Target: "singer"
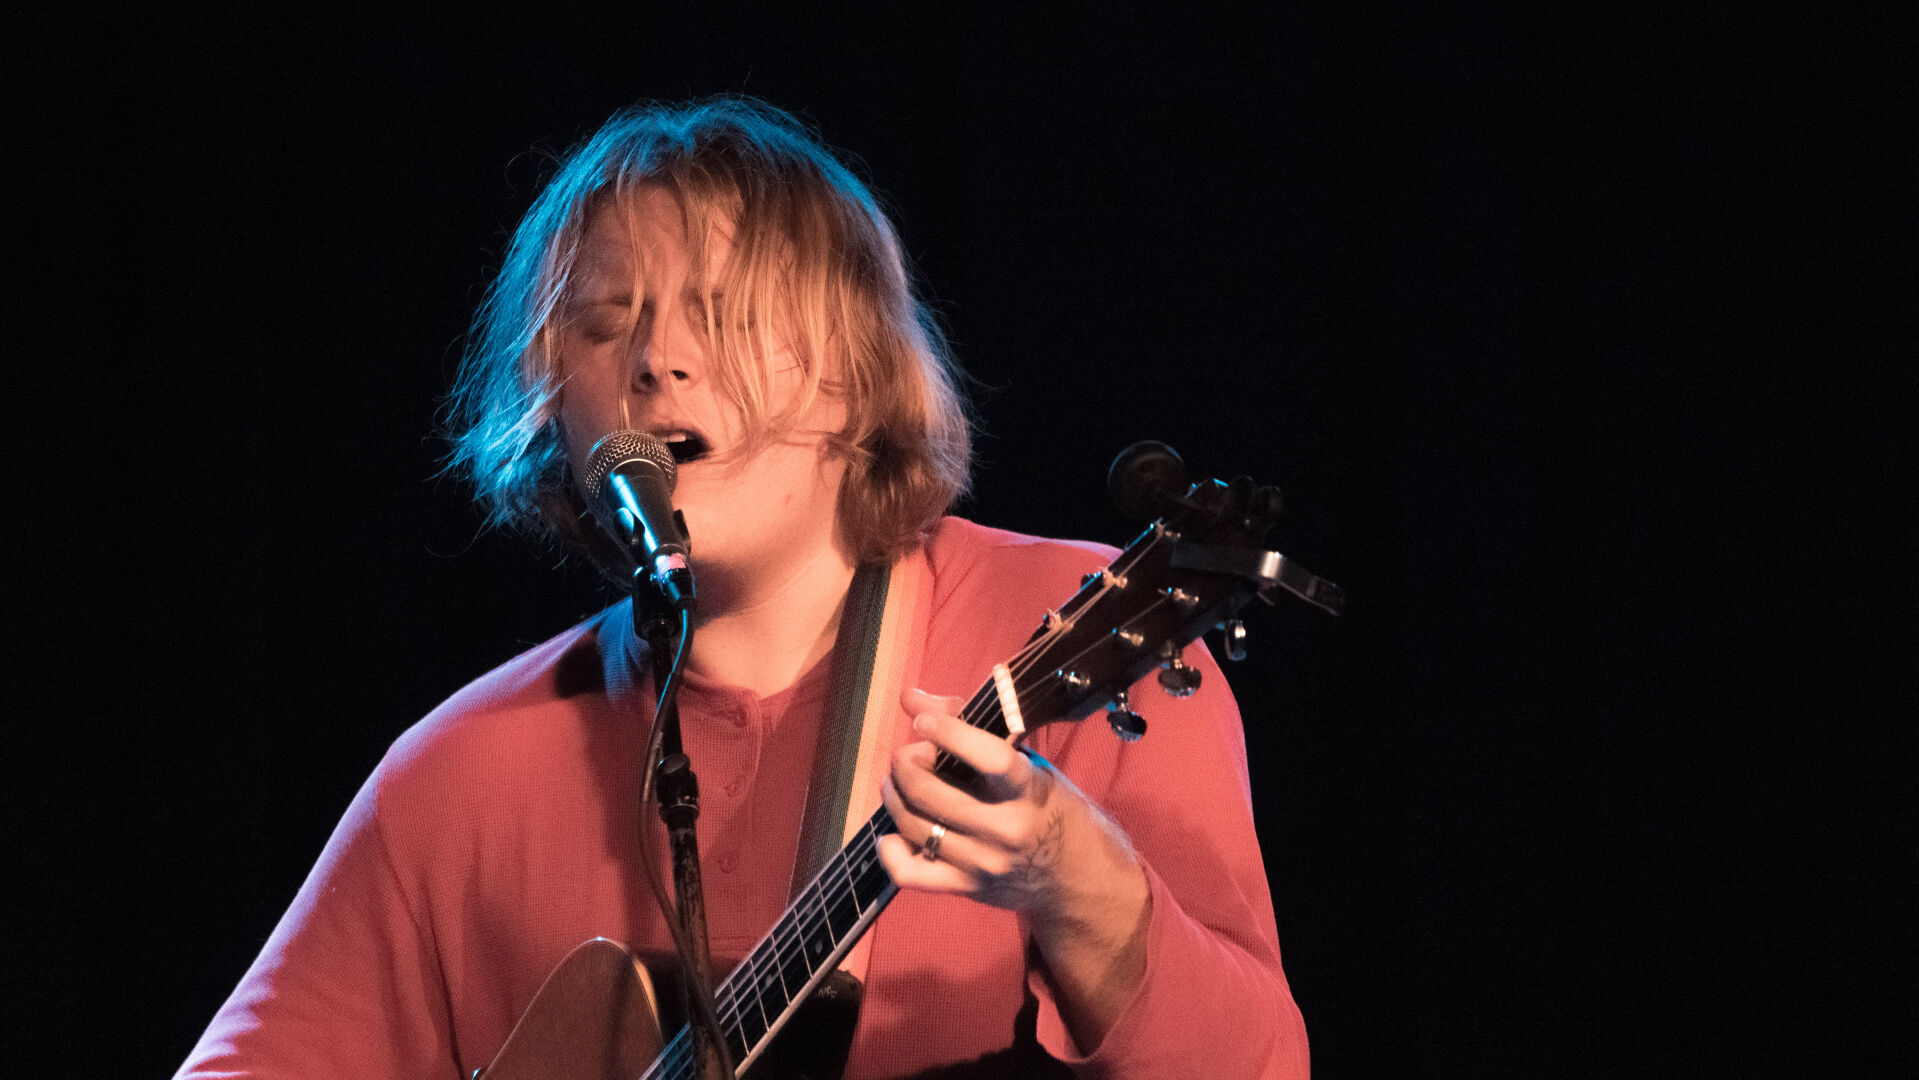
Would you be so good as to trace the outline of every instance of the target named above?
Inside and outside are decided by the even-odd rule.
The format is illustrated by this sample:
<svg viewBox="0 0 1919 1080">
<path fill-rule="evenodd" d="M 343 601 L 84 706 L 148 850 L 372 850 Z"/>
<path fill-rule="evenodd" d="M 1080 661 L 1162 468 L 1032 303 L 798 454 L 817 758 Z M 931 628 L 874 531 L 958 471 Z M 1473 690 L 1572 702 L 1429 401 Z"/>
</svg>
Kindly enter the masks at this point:
<svg viewBox="0 0 1919 1080">
<path fill-rule="evenodd" d="M 966 486 L 971 436 L 946 345 L 914 294 L 895 231 L 866 188 L 790 115 L 756 101 L 731 98 L 623 111 L 569 154 L 523 219 L 476 321 L 450 411 L 453 467 L 472 481 L 491 522 L 552 538 L 629 587 L 634 560 L 593 517 L 583 469 L 594 444 L 613 431 L 652 434 L 672 455 L 698 596 L 680 703 L 686 751 L 701 776 L 700 842 L 712 952 L 723 974 L 779 920 L 802 873 L 810 789 L 821 783 L 839 673 L 868 654 L 900 676 L 862 753 L 849 815 L 884 804 L 899 824 L 878 855 L 900 892 L 844 965 L 865 987 L 844 1076 L 1304 1077 L 1306 1034 L 1282 970 L 1271 900 L 1254 830 L 1238 707 L 1203 646 L 1185 650 L 1204 681 L 1188 699 L 1137 690 L 1152 734 L 1124 745 L 1099 721 L 1038 727 L 1023 753 L 957 719 L 961 701 L 1009 655 L 1112 549 L 1026 537 L 943 515 Z M 581 941 L 611 937 L 651 960 L 671 954 L 663 918 L 641 875 L 639 829 L 663 860 L 664 829 L 636 800 L 654 689 L 626 601 L 478 679 L 401 737 L 351 805 L 300 894 L 178 1074 L 182 1077 L 464 1077 L 492 1061 L 549 973 Z M 850 632 L 849 589 L 869 570 L 892 583 L 885 620 L 870 646 Z M 962 789 L 930 771 L 939 750 L 974 766 L 982 780 Z"/>
</svg>

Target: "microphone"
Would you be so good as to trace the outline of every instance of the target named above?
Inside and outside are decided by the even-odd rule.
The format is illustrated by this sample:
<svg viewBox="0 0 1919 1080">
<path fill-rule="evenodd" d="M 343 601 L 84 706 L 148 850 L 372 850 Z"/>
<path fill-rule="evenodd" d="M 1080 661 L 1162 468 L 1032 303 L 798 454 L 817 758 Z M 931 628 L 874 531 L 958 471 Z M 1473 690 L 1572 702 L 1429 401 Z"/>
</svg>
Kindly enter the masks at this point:
<svg viewBox="0 0 1919 1080">
<path fill-rule="evenodd" d="M 695 605 L 695 588 L 689 560 L 690 547 L 681 517 L 673 510 L 671 496 L 677 481 L 676 463 L 663 441 L 638 430 L 622 430 L 605 435 L 591 450 L 585 469 L 585 490 L 596 518 L 616 541 L 628 547 L 676 609 L 691 610 Z"/>
</svg>

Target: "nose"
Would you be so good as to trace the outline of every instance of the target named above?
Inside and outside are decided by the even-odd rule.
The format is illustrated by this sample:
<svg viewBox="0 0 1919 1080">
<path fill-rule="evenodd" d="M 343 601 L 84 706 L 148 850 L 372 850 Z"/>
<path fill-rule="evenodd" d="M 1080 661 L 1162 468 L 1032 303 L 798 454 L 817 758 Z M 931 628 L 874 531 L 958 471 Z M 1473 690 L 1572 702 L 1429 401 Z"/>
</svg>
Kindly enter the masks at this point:
<svg viewBox="0 0 1919 1080">
<path fill-rule="evenodd" d="M 702 328 L 696 331 L 687 312 L 672 309 L 663 316 L 654 318 L 635 335 L 629 378 L 633 390 L 640 392 L 658 392 L 670 386 L 685 388 L 698 383 L 703 377 L 707 365 L 705 335 Z"/>
</svg>

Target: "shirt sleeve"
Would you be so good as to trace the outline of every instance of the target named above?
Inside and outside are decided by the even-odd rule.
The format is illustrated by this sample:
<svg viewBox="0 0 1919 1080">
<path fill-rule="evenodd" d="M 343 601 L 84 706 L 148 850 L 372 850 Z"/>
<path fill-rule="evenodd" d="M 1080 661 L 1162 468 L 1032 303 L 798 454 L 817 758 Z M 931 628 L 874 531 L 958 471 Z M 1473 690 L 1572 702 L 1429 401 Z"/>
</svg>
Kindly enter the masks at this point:
<svg viewBox="0 0 1919 1080">
<path fill-rule="evenodd" d="M 346 1077 L 441 1077 L 457 1080 L 459 1072 L 451 1051 L 447 998 L 431 939 L 394 866 L 380 825 L 378 770 L 353 801 L 318 862 L 256 960 L 212 1022 L 176 1076 L 176 1080 L 268 1076 L 285 1079 Z"/>
<path fill-rule="evenodd" d="M 1029 985 L 1040 1004 L 1037 1035 L 1042 1046 L 1081 1076 L 1107 1078 L 1199 1076 L 1227 1078 L 1304 1078 L 1310 1072 L 1305 1029 L 1282 969 L 1271 898 L 1253 823 L 1245 748 L 1238 710 L 1222 675 L 1203 646 L 1190 646 L 1185 660 L 1202 671 L 1202 689 L 1192 697 L 1176 701 L 1160 692 L 1151 676 L 1134 688 L 1130 700 L 1148 719 L 1148 732 L 1138 743 L 1122 744 L 1094 717 L 1079 724 L 1050 726 L 1035 735 L 1038 748 L 1123 826 L 1145 865 L 1152 899 L 1144 980 L 1099 1046 L 1075 1046 L 1042 969 L 1029 973 Z"/>
</svg>

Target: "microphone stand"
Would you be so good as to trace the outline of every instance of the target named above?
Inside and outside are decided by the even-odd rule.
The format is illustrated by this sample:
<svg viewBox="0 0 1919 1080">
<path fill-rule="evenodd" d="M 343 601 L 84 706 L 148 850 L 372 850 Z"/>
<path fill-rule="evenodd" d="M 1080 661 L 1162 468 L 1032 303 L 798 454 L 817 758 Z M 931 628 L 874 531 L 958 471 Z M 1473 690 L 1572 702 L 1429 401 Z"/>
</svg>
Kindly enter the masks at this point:
<svg viewBox="0 0 1919 1080">
<path fill-rule="evenodd" d="M 699 809 L 698 783 L 682 744 L 677 701 L 680 662 L 693 639 L 690 612 L 668 600 L 652 582 L 640 582 L 636 574 L 633 609 L 635 629 L 649 645 L 655 685 L 661 691 L 655 719 L 657 758 L 648 762 L 657 794 L 659 816 L 667 828 L 674 886 L 673 936 L 683 969 L 683 997 L 701 1080 L 730 1080 L 735 1073 L 730 1051 L 715 1015 L 712 968 L 696 832 Z M 680 640 L 675 649 L 673 619 L 678 607 Z"/>
</svg>

